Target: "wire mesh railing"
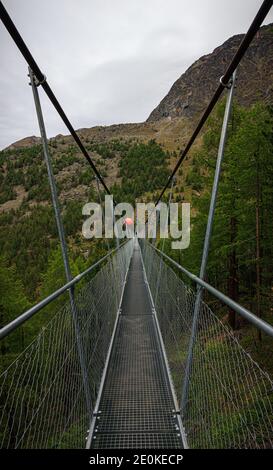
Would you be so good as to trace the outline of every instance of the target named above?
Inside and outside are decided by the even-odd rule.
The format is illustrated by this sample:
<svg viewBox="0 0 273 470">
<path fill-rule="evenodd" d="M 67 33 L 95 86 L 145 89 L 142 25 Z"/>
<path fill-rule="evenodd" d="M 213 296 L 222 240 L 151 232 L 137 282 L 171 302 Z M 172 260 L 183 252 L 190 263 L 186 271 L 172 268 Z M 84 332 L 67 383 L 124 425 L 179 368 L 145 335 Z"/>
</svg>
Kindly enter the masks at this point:
<svg viewBox="0 0 273 470">
<path fill-rule="evenodd" d="M 231 329 L 218 318 L 205 302 L 202 302 L 198 321 L 197 334 L 194 345 L 192 366 L 189 383 L 189 391 L 186 409 L 182 418 L 190 448 L 273 448 L 273 380 L 259 366 L 239 343 Z M 149 243 L 143 243 L 142 247 L 148 280 L 155 304 L 158 319 L 177 396 L 180 397 L 185 376 L 185 369 L 191 332 L 196 293 L 184 284 L 171 267 L 166 264 Z"/>
<path fill-rule="evenodd" d="M 85 448 L 85 440 L 92 416 L 117 313 L 122 290 L 132 251 L 132 241 L 129 241 L 118 250 L 103 266 L 97 273 L 75 296 L 75 302 L 77 314 L 77 327 L 83 353 L 91 403 L 90 409 L 87 407 L 81 363 L 79 358 L 76 334 L 70 303 L 65 304 L 42 329 L 35 339 L 0 376 L 0 448 Z"/>
</svg>

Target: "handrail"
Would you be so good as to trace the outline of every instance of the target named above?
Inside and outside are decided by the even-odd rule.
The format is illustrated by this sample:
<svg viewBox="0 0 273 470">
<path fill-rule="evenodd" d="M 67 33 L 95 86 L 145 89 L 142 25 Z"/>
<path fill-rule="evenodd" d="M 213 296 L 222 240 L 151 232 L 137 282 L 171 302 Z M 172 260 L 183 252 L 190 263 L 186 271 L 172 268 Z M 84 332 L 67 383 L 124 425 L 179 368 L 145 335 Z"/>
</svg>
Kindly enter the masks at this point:
<svg viewBox="0 0 273 470">
<path fill-rule="evenodd" d="M 224 294 L 183 267 L 167 255 L 160 250 L 154 246 L 149 242 L 149 246 L 151 247 L 158 253 L 174 265 L 178 269 L 192 280 L 197 284 L 208 291 L 215 297 L 228 306 L 255 326 L 262 331 L 272 337 L 273 337 L 273 327 L 268 323 L 263 320 Z"/>
<path fill-rule="evenodd" d="M 110 252 L 84 271 L 76 276 L 70 281 L 65 284 L 60 288 L 55 291 L 47 297 L 35 305 L 6 325 L 0 329 L 0 340 L 8 335 L 28 320 L 46 306 L 53 301 L 59 297 L 65 292 L 76 284 L 84 277 L 91 272 L 97 267 L 104 261 L 126 244 L 130 240 L 125 240 L 120 246 L 110 251 Z"/>
</svg>

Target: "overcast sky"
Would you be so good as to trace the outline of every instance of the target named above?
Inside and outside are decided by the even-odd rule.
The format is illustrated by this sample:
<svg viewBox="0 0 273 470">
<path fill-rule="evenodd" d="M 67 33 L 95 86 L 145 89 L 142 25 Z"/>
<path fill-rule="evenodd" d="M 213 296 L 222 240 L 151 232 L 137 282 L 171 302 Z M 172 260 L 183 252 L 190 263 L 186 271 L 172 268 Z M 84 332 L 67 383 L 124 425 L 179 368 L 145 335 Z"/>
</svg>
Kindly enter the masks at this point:
<svg viewBox="0 0 273 470">
<path fill-rule="evenodd" d="M 263 0 L 45 0 L 3 0 L 4 4 L 18 28 L 75 128 L 90 127 L 95 125 L 144 121 L 168 91 L 173 83 L 196 59 L 212 50 L 234 34 L 245 32 Z M 26 64 L 4 27 L 0 23 L 0 59 L 1 63 L 0 86 L 0 148 L 28 135 L 39 135 L 30 88 L 28 84 Z M 41 97 L 49 136 L 67 132 L 58 116 L 46 97 Z M 273 11 L 266 18 L 265 24 L 273 21 Z"/>
</svg>

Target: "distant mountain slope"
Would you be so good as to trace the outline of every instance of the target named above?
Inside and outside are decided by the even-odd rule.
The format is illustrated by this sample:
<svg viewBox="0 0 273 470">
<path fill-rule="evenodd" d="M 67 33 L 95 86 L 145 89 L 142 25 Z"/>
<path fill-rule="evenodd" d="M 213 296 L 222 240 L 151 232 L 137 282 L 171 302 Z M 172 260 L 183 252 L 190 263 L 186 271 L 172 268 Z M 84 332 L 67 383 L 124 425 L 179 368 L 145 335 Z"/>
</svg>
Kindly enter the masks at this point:
<svg viewBox="0 0 273 470">
<path fill-rule="evenodd" d="M 202 57 L 193 64 L 174 84 L 169 92 L 161 102 L 152 112 L 147 120 L 149 122 L 154 122 L 164 118 L 186 117 L 191 118 L 195 118 L 204 110 L 217 86 L 218 80 L 224 73 L 228 65 L 242 40 L 243 34 L 228 39 L 224 44 L 217 48 L 212 53 Z M 273 23 L 262 27 L 251 45 L 238 69 L 238 87 L 236 95 L 238 101 L 241 105 L 248 106 L 259 100 L 271 103 L 273 102 Z"/>
</svg>

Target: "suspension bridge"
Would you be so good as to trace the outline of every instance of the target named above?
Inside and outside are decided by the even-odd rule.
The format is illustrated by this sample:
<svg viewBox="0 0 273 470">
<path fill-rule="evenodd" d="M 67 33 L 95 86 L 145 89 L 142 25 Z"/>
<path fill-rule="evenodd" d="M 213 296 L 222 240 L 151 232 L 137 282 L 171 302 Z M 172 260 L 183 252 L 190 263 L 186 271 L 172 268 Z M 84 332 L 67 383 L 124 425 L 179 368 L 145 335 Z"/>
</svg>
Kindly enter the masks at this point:
<svg viewBox="0 0 273 470">
<path fill-rule="evenodd" d="M 227 93 L 226 110 L 223 122 L 199 277 L 193 274 L 157 248 L 154 240 L 132 238 L 119 243 L 102 258 L 76 277 L 72 277 L 54 177 L 38 90 L 39 86 L 43 88 L 94 172 L 98 182 L 109 195 L 108 188 L 2 3 L 0 1 L 0 18 L 29 65 L 29 74 L 41 135 L 66 275 L 66 284 L 5 326 L 0 331 L 1 341 L 56 300 L 68 294 L 67 302 L 52 315 L 32 342 L 2 373 L 0 379 L 0 442 L 2 448 L 164 448 L 273 448 L 273 380 L 240 344 L 234 333 L 203 300 L 203 293 L 207 292 L 267 335 L 273 337 L 273 327 L 205 281 L 205 276 L 219 182 L 236 76 L 237 67 L 271 7 L 273 2 L 265 0 L 259 10 L 209 104 L 171 174 L 156 203 L 160 202 L 167 189 L 171 186 L 176 173 L 223 92 Z M 191 280 L 194 290 L 181 278 Z M 86 280 L 82 288 L 80 282 Z"/>
</svg>

